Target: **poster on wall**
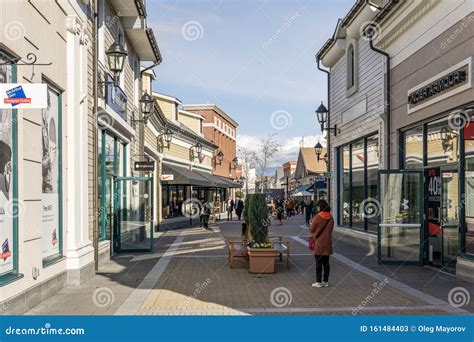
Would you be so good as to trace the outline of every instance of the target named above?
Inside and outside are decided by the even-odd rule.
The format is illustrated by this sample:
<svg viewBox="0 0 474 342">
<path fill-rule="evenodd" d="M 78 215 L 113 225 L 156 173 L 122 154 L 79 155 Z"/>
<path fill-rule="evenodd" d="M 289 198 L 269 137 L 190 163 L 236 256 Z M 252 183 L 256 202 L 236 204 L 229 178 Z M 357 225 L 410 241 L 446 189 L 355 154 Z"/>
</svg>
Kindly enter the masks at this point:
<svg viewBox="0 0 474 342">
<path fill-rule="evenodd" d="M 10 204 L 13 199 L 13 148 L 12 132 L 13 114 L 11 109 L 0 109 L 0 242 L 1 246 L 0 263 L 0 275 L 8 273 L 13 270 L 13 255 L 14 251 L 12 206 Z M 0 83 L 12 83 L 12 68 L 8 65 L 0 65 Z M 5 61 L 0 58 L 1 63 Z"/>
<path fill-rule="evenodd" d="M 58 154 L 58 141 L 59 137 L 58 116 L 58 95 L 52 90 L 48 88 L 47 95 L 47 107 L 42 110 L 42 148 L 43 152 L 42 157 L 42 201 L 43 213 L 42 217 L 43 235 L 43 258 L 47 258 L 59 253 L 59 237 L 58 233 L 59 223 L 59 191 L 58 187 L 59 183 L 58 174 L 59 167 Z"/>
</svg>

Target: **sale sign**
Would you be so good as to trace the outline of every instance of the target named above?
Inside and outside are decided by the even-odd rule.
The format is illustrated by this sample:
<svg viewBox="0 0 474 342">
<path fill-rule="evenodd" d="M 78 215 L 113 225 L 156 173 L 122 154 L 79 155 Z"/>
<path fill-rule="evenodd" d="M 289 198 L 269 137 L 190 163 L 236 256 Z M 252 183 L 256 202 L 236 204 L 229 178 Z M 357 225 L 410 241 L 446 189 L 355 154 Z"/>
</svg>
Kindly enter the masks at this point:
<svg viewBox="0 0 474 342">
<path fill-rule="evenodd" d="M 27 84 L 9 83 L 0 83 L 0 90 L 1 99 L 0 104 L 0 109 L 22 109 L 31 108 L 43 109 L 47 107 L 47 84 L 33 84 L 25 83 Z"/>
</svg>

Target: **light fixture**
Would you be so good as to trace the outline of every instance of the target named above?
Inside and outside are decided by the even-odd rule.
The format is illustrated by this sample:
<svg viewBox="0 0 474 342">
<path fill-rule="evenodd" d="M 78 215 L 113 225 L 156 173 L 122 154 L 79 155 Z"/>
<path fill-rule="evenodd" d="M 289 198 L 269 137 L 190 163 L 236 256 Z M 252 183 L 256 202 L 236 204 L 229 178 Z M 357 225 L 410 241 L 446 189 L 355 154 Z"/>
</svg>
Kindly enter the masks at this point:
<svg viewBox="0 0 474 342">
<path fill-rule="evenodd" d="M 334 126 L 334 128 L 328 128 L 327 129 L 326 124 L 328 120 L 328 111 L 326 107 L 324 105 L 322 101 L 321 100 L 321 104 L 315 112 L 317 116 L 317 119 L 321 127 L 321 132 L 323 132 L 326 130 L 330 131 L 334 131 L 334 135 L 337 136 L 337 125 Z"/>
<path fill-rule="evenodd" d="M 142 122 L 146 125 L 150 116 L 152 115 L 153 111 L 154 98 L 147 93 L 145 92 L 142 96 L 139 101 L 140 105 L 140 109 L 143 116 L 143 119 L 135 119 L 131 121 L 133 122 Z"/>
<path fill-rule="evenodd" d="M 191 149 L 194 153 L 193 154 L 195 158 L 197 154 L 197 158 L 200 159 L 202 154 L 202 144 L 199 142 L 197 142 L 193 147 L 192 145 Z M 194 154 L 195 152 L 195 156 Z"/>
<path fill-rule="evenodd" d="M 452 138 L 452 134 L 451 133 L 445 125 L 440 131 L 440 135 L 441 139 L 442 147 L 445 153 L 451 148 L 452 150 L 453 146 L 453 143 L 451 142 Z"/>
<path fill-rule="evenodd" d="M 120 41 L 121 36 L 120 34 L 118 40 L 116 41 L 107 49 L 106 53 L 108 61 L 109 68 L 113 74 L 114 83 L 117 87 L 119 80 L 119 75 L 123 70 L 125 59 L 128 54 L 123 46 Z"/>
<path fill-rule="evenodd" d="M 161 151 L 162 151 L 166 142 L 166 148 L 169 150 L 172 139 L 173 133 L 169 127 L 166 127 L 164 133 L 158 135 L 158 143 Z"/>
<path fill-rule="evenodd" d="M 239 164 L 238 159 L 236 156 L 232 161 L 232 163 L 231 168 L 235 169 L 237 168 Z"/>
<path fill-rule="evenodd" d="M 314 147 L 318 162 L 320 161 L 320 157 L 322 152 L 322 148 L 323 148 L 320 142 L 318 141 Z"/>
<path fill-rule="evenodd" d="M 216 166 L 218 161 L 219 165 L 221 165 L 223 160 L 224 160 L 224 155 L 222 151 L 219 151 L 215 157 L 216 159 L 215 158 L 216 162 Z"/>
</svg>

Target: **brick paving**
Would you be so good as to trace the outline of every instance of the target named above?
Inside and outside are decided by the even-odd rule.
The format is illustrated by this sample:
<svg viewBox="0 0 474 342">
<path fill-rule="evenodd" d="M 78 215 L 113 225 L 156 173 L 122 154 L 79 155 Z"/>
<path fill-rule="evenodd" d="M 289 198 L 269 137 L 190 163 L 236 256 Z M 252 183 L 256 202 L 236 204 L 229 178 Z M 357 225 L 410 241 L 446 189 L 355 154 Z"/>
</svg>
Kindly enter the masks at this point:
<svg viewBox="0 0 474 342">
<path fill-rule="evenodd" d="M 264 275 L 249 274 L 245 259 L 237 259 L 232 270 L 228 266 L 225 238 L 240 236 L 240 222 L 219 222 L 210 230 L 195 228 L 167 231 L 157 241 L 154 253 L 121 255 L 101 266 L 102 272 L 80 287 L 67 287 L 26 314 L 57 315 L 71 314 L 86 315 L 104 315 L 123 314 L 146 315 L 257 315 L 267 314 L 338 315 L 367 314 L 428 315 L 461 314 L 467 312 L 457 311 L 446 303 L 448 290 L 457 285 L 472 289 L 471 284 L 461 282 L 450 276 L 419 266 L 405 266 L 395 268 L 378 265 L 373 254 L 367 252 L 365 244 L 358 246 L 340 234 L 335 233 L 335 252 L 341 255 L 339 259 L 335 256 L 331 258 L 330 287 L 319 289 L 311 287 L 315 277 L 314 258 L 305 244 L 307 233 L 302 227 L 303 218 L 297 217 L 284 222 L 283 226 L 270 226 L 270 234 L 290 237 L 292 254 L 291 268 L 287 269 L 285 260 L 276 263 L 276 273 Z M 343 255 L 365 267 L 365 273 L 355 269 L 345 261 Z M 390 277 L 394 283 L 383 283 L 385 276 Z M 471 303 L 463 309 L 474 312 Z M 423 292 L 424 296 L 416 295 L 414 288 Z M 379 278 L 373 278 L 375 270 Z M 429 280 L 432 285 L 424 285 Z"/>
</svg>

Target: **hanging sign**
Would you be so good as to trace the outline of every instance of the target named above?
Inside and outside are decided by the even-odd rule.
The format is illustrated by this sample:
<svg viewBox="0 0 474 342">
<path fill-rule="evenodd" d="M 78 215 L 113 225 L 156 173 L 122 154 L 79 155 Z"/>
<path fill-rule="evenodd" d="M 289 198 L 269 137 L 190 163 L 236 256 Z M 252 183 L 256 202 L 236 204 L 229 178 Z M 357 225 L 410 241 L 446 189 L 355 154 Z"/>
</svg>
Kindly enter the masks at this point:
<svg viewBox="0 0 474 342">
<path fill-rule="evenodd" d="M 470 121 L 472 122 L 467 123 L 464 128 L 464 140 L 474 140 L 474 121 Z"/>
<path fill-rule="evenodd" d="M 42 83 L 33 84 L 27 83 L 0 83 L 0 92 L 1 96 L 0 107 L 2 109 L 23 109 L 27 108 L 32 109 L 34 108 L 39 109 L 43 109 L 47 108 L 47 85 Z"/>
<path fill-rule="evenodd" d="M 154 171 L 155 162 L 153 161 L 138 161 L 134 163 L 134 170 L 137 171 Z"/>
</svg>

